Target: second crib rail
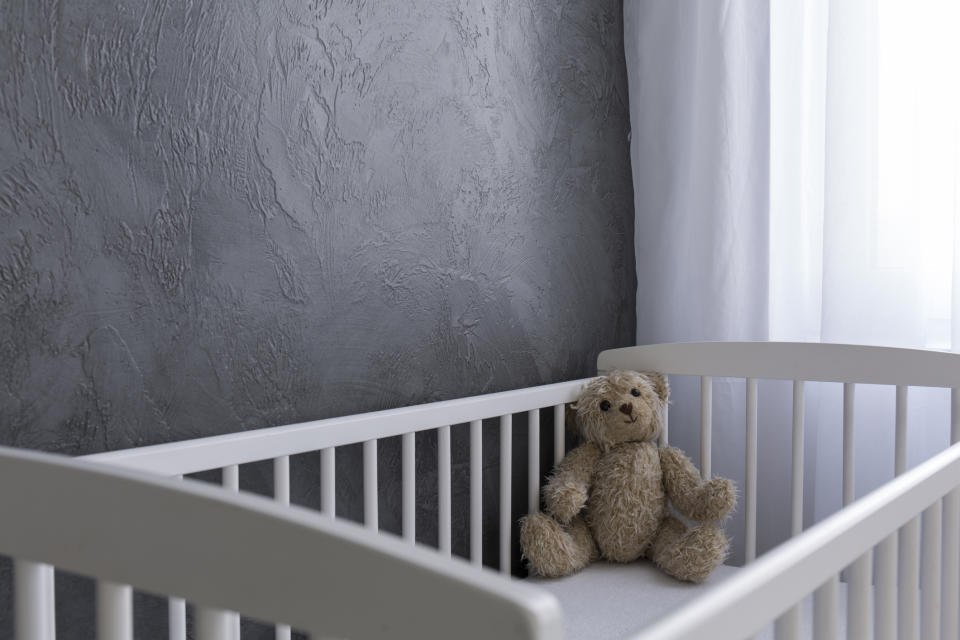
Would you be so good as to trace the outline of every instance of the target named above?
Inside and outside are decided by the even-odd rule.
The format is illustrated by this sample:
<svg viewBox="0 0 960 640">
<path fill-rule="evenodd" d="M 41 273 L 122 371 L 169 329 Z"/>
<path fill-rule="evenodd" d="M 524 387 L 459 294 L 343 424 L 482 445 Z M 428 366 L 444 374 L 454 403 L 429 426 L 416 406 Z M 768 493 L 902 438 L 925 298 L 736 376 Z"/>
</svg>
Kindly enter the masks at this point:
<svg viewBox="0 0 960 640">
<path fill-rule="evenodd" d="M 564 405 L 577 399 L 585 379 L 556 384 L 286 426 L 85 456 L 84 460 L 172 476 L 221 469 L 223 486 L 234 491 L 239 489 L 239 465 L 273 458 L 275 499 L 286 505 L 290 502 L 290 455 L 321 451 L 321 512 L 336 518 L 336 447 L 362 442 L 363 525 L 375 531 L 379 530 L 378 439 L 401 436 L 401 483 L 402 537 L 411 544 L 416 541 L 416 432 L 431 430 L 437 431 L 438 551 L 451 556 L 451 425 L 468 423 L 470 438 L 470 563 L 482 567 L 482 432 L 484 419 L 498 419 L 500 440 L 498 541 L 500 573 L 511 574 L 513 549 L 512 446 L 514 413 L 526 414 L 529 438 L 527 505 L 531 511 L 539 508 L 539 492 L 543 471 L 539 455 L 540 411 L 552 410 L 554 429 L 554 463 L 564 457 Z M 118 631 L 101 634 L 99 640 L 117 640 L 132 637 L 132 592 L 127 586 L 98 584 L 98 614 L 103 618 L 99 628 Z M 228 640 L 239 640 L 239 616 L 231 612 L 200 608 L 195 619 L 201 637 Z M 169 599 L 169 640 L 186 640 L 186 603 L 182 598 Z M 39 603 L 36 618 L 48 619 L 53 605 L 52 590 L 38 591 L 48 583 L 40 581 L 37 586 L 24 584 L 19 588 Z M 277 625 L 276 639 L 287 640 L 291 632 L 288 625 Z"/>
<path fill-rule="evenodd" d="M 848 583 L 848 608 L 853 607 L 847 628 L 847 638 L 871 638 L 871 626 L 881 638 L 906 637 L 954 637 L 949 629 L 941 629 L 941 616 L 956 616 L 956 604 L 941 598 L 939 553 L 941 532 L 955 542 L 958 529 L 957 501 L 960 496 L 960 445 L 955 445 L 911 470 L 764 555 L 744 571 L 636 636 L 635 640 L 750 637 L 775 618 L 777 638 L 798 638 L 799 629 L 789 624 L 792 608 L 814 591 L 814 637 L 837 637 L 837 567 L 861 564 L 860 584 Z M 906 556 L 917 553 L 916 530 L 922 520 L 925 541 L 919 592 L 915 575 L 902 576 L 897 590 L 897 551 Z M 868 603 L 871 589 L 870 558 L 875 551 L 880 557 L 875 612 L 877 620 L 874 626 L 863 603 Z M 916 619 L 917 605 L 922 593 L 921 620 Z M 898 610 L 909 614 L 897 621 Z"/>
</svg>

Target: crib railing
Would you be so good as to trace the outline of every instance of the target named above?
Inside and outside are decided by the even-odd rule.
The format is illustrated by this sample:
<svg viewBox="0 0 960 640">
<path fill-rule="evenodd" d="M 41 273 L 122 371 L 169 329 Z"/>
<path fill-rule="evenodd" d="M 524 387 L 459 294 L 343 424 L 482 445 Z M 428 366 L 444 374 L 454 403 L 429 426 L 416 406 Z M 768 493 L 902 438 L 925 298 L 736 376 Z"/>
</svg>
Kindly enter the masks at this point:
<svg viewBox="0 0 960 640">
<path fill-rule="evenodd" d="M 780 624 L 777 637 L 783 637 L 783 624 L 791 609 L 816 589 L 837 579 L 837 568 L 857 562 L 872 551 L 885 555 L 884 546 L 922 517 L 925 533 L 924 544 L 939 550 L 940 512 L 942 502 L 956 499 L 960 478 L 960 445 L 953 446 L 810 528 L 807 532 L 770 551 L 742 572 L 725 582 L 722 589 L 715 589 L 636 636 L 634 640 L 738 638 L 750 637 L 775 618 Z M 932 552 L 930 558 L 924 557 L 924 576 L 921 586 L 924 614 L 920 630 L 896 624 L 895 575 L 880 578 L 876 587 L 878 621 L 875 638 L 956 638 L 948 629 L 939 627 L 941 604 L 943 613 L 956 612 L 957 601 L 942 602 L 939 586 L 940 565 Z M 813 638 L 837 638 L 836 609 L 832 608 L 814 627 Z M 848 623 L 848 637 L 871 637 L 865 620 L 860 620 L 852 630 Z M 896 556 L 896 546 L 892 557 L 880 563 L 889 571 Z M 915 598 L 917 583 L 903 585 Z M 956 571 L 957 565 L 944 562 L 944 572 Z"/>
<path fill-rule="evenodd" d="M 284 620 L 317 637 L 411 638 L 443 637 L 453 628 L 459 637 L 555 638 L 560 631 L 560 607 L 553 597 L 518 581 L 505 581 L 494 574 L 366 530 L 352 523 L 338 522 L 307 509 L 282 505 L 257 495 L 231 495 L 202 483 L 183 483 L 53 455 L 0 447 L 0 551 L 16 558 L 42 561 L 66 570 L 100 578 L 100 595 L 130 591 L 129 583 L 152 593 L 176 594 L 211 607 L 234 609 L 264 620 Z M 15 626 L 18 638 L 36 640 L 50 637 L 53 631 L 49 608 L 36 617 L 27 610 L 35 604 L 17 593 Z M 97 621 L 97 637 L 132 637 L 129 621 L 101 611 Z M 26 579 L 39 579 L 47 589 L 45 569 Z M 199 629 L 197 637 L 207 640 L 212 628 Z"/>
<path fill-rule="evenodd" d="M 600 374 L 616 369 L 658 371 L 670 375 L 700 376 L 700 419 L 701 467 L 704 478 L 710 477 L 712 438 L 712 377 L 741 378 L 746 380 L 745 515 L 745 558 L 749 564 L 756 556 L 757 524 L 757 433 L 758 379 L 793 380 L 791 524 L 792 536 L 802 532 L 803 488 L 804 394 L 806 382 L 843 382 L 842 499 L 844 507 L 854 502 L 854 402 L 857 383 L 896 386 L 894 473 L 899 477 L 906 469 L 907 402 L 909 386 L 951 388 L 951 445 L 960 441 L 960 354 L 910 349 L 815 343 L 720 342 L 716 343 L 678 343 L 631 347 L 604 351 L 597 360 Z M 960 600 L 960 491 L 953 491 L 941 501 L 939 496 L 920 517 L 910 519 L 899 534 L 893 529 L 877 548 L 877 600 L 874 619 L 878 637 L 916 637 L 919 629 L 925 637 L 959 637 L 957 604 Z M 848 638 L 869 638 L 873 545 L 866 545 L 847 573 L 848 603 L 847 614 Z M 814 638 L 836 636 L 839 575 L 835 573 L 814 594 Z M 800 613 L 798 604 L 778 619 L 775 629 L 778 640 L 800 638 Z M 666 427 L 660 441 L 666 445 L 669 433 Z M 925 595 L 920 608 L 918 584 Z M 659 635 L 650 637 L 688 637 L 682 634 L 677 636 Z M 923 541 L 919 534 L 922 520 Z"/>
<path fill-rule="evenodd" d="M 239 490 L 240 465 L 272 459 L 276 507 L 290 503 L 290 455 L 321 451 L 321 512 L 335 516 L 335 448 L 363 442 L 363 525 L 378 530 L 377 479 L 378 439 L 400 436 L 402 535 L 408 546 L 415 541 L 415 432 L 437 429 L 439 548 L 443 555 L 451 555 L 451 490 L 450 425 L 469 425 L 470 563 L 481 566 L 481 448 L 484 419 L 498 419 L 500 440 L 499 569 L 509 574 L 512 526 L 512 415 L 526 413 L 529 438 L 527 510 L 539 509 L 541 410 L 552 411 L 556 462 L 564 455 L 564 405 L 577 399 L 584 380 L 385 411 L 87 456 L 85 460 L 173 477 L 219 469 L 225 488 Z M 601 373 L 614 368 L 660 371 L 672 375 L 691 375 L 700 377 L 700 425 L 701 465 L 704 477 L 711 475 L 713 377 L 746 378 L 745 556 L 749 562 L 757 555 L 757 412 L 759 379 L 793 379 L 792 451 L 792 533 L 802 531 L 804 407 L 806 381 L 843 382 L 843 502 L 848 505 L 854 498 L 854 397 L 857 383 L 894 385 L 896 389 L 896 474 L 905 470 L 908 386 L 952 387 L 952 443 L 960 438 L 960 356 L 935 352 L 838 345 L 774 343 L 691 343 L 627 348 L 603 352 L 597 364 Z M 928 594 L 942 589 L 943 603 L 958 600 L 957 551 L 960 547 L 960 498 L 954 493 L 944 498 L 942 510 L 935 505 L 924 511 L 922 557 L 919 523 L 911 519 L 898 535 L 894 531 L 878 547 L 877 628 L 886 627 L 891 610 L 902 629 L 919 629 L 921 612 L 926 630 L 931 628 L 935 599 L 925 598 L 921 606 L 916 590 L 896 586 L 923 583 Z M 19 638 L 53 640 L 53 571 L 46 566 L 18 560 L 15 582 L 18 616 L 25 628 L 38 630 Z M 98 584 L 99 639 L 106 640 L 132 637 L 132 591 L 121 582 L 105 580 Z M 851 603 L 848 612 L 853 631 L 868 629 L 868 598 L 872 582 L 870 546 L 865 548 L 847 576 Z M 197 606 L 195 621 L 199 637 L 233 640 L 238 637 L 239 616 L 220 609 Z M 835 575 L 816 591 L 815 619 L 819 629 L 828 629 L 835 622 L 838 579 Z M 186 603 L 191 594 L 170 599 L 170 640 L 186 640 Z M 777 620 L 777 638 L 794 638 L 799 632 L 799 611 L 796 606 Z M 944 607 L 941 625 L 946 637 L 957 637 L 956 607 Z M 290 627 L 279 625 L 277 639 L 290 638 Z M 948 570 L 938 573 L 940 548 Z"/>
<path fill-rule="evenodd" d="M 290 503 L 290 455 L 321 451 L 321 512 L 335 518 L 335 465 L 336 447 L 363 442 L 363 525 L 378 531 L 377 440 L 401 435 L 402 486 L 401 490 L 402 536 L 411 545 L 415 540 L 415 433 L 436 428 L 438 435 L 438 528 L 440 553 L 451 556 L 451 425 L 469 424 L 470 562 L 477 567 L 482 566 L 482 441 L 483 419 L 499 420 L 500 453 L 499 476 L 499 570 L 510 575 L 512 540 L 512 415 L 526 413 L 529 437 L 527 507 L 530 513 L 539 509 L 539 487 L 544 470 L 540 465 L 540 410 L 552 410 L 554 435 L 554 463 L 564 456 L 564 405 L 577 399 L 585 379 L 396 409 L 85 456 L 84 460 L 173 477 L 220 468 L 224 486 L 235 492 L 239 487 L 239 465 L 273 459 L 275 499 L 284 505 Z M 98 610 L 103 629 L 116 629 L 116 633 L 101 633 L 98 640 L 116 640 L 132 637 L 132 591 L 125 586 L 102 582 L 97 586 Z M 42 577 L 15 581 L 17 599 L 35 603 L 27 613 L 39 624 L 53 619 L 53 572 L 47 567 L 25 563 L 20 575 Z M 239 639 L 239 615 L 229 612 L 197 606 L 195 622 L 199 637 L 232 640 Z M 187 640 L 186 598 L 173 597 L 169 603 L 169 640 Z M 277 626 L 277 640 L 288 640 L 292 632 L 285 623 Z M 28 637 L 53 640 L 53 634 Z"/>
</svg>

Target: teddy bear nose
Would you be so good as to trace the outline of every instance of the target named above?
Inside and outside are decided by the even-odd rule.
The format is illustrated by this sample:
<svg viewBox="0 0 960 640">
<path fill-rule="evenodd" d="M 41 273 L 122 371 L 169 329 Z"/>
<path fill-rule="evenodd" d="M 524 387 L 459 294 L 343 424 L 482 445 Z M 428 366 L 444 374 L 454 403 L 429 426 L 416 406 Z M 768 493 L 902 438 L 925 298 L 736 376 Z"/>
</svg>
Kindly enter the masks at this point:
<svg viewBox="0 0 960 640">
<path fill-rule="evenodd" d="M 624 414 L 628 416 L 632 416 L 632 412 L 633 408 L 632 404 L 627 403 L 620 405 L 619 411 Z"/>
</svg>

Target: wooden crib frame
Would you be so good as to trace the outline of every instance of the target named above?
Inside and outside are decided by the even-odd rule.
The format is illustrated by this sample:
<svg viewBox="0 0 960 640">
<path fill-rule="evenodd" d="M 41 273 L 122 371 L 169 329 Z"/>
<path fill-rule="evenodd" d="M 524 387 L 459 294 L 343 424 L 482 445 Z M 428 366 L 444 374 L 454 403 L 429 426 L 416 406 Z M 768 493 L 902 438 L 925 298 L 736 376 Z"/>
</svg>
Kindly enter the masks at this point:
<svg viewBox="0 0 960 640">
<path fill-rule="evenodd" d="M 198 638 L 224 640 L 239 638 L 239 612 L 277 622 L 277 638 L 290 638 L 290 625 L 313 634 L 368 638 L 482 637 L 561 638 L 561 613 L 555 598 L 540 588 L 481 569 L 480 482 L 482 419 L 500 418 L 500 572 L 510 572 L 512 414 L 526 412 L 529 426 L 528 511 L 539 509 L 539 411 L 553 409 L 557 461 L 563 456 L 563 407 L 578 396 L 583 380 L 449 401 L 69 459 L 0 448 L 0 552 L 15 558 L 15 624 L 17 640 L 54 640 L 53 566 L 97 578 L 98 639 L 132 639 L 132 588 L 171 595 L 169 608 L 171 640 L 186 639 L 186 601 L 196 603 L 195 627 Z M 960 449 L 957 445 L 905 472 L 908 386 L 950 387 L 951 391 L 951 444 L 960 441 L 960 354 L 860 346 L 789 343 L 687 343 L 624 348 L 602 352 L 597 370 L 635 369 L 701 377 L 701 467 L 710 476 L 712 377 L 746 378 L 746 482 L 744 488 L 746 570 L 639 634 L 637 638 L 745 638 L 775 619 L 777 638 L 799 638 L 798 601 L 815 592 L 815 633 L 828 638 L 836 628 L 838 575 L 847 566 L 849 637 L 892 637 L 958 637 L 957 604 L 960 600 Z M 759 379 L 793 379 L 792 539 L 756 560 L 757 492 L 757 383 Z M 843 510 L 802 533 L 804 382 L 843 382 Z M 854 502 L 854 388 L 862 383 L 896 386 L 896 479 Z M 438 429 L 439 552 L 414 545 L 415 432 Z M 451 557 L 450 425 L 470 424 L 470 562 Z M 402 538 L 377 533 L 377 439 L 402 436 Z M 333 520 L 335 447 L 363 442 L 364 526 Z M 321 449 L 321 513 L 289 505 L 289 456 Z M 273 459 L 275 500 L 239 493 L 239 464 Z M 175 480 L 184 474 L 221 468 L 225 489 Z M 871 575 L 872 554 L 877 556 L 877 580 Z"/>
</svg>

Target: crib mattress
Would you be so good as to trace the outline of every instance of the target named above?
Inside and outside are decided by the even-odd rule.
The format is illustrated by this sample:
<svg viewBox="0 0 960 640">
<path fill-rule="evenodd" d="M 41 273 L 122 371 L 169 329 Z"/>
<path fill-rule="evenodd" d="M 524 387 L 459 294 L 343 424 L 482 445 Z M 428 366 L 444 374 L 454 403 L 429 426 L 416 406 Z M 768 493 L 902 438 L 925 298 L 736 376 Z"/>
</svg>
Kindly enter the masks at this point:
<svg viewBox="0 0 960 640">
<path fill-rule="evenodd" d="M 725 565 L 715 570 L 704 583 L 697 585 L 680 582 L 665 575 L 650 562 L 644 560 L 630 564 L 597 562 L 575 575 L 560 579 L 529 578 L 530 582 L 552 593 L 560 602 L 563 614 L 566 640 L 616 640 L 636 633 L 736 574 L 739 568 Z M 808 597 L 801 605 L 802 637 L 812 637 L 812 598 Z M 845 585 L 841 583 L 838 595 L 839 637 L 845 637 L 846 601 Z M 760 640 L 774 637 L 772 624 L 755 636 Z"/>
</svg>

